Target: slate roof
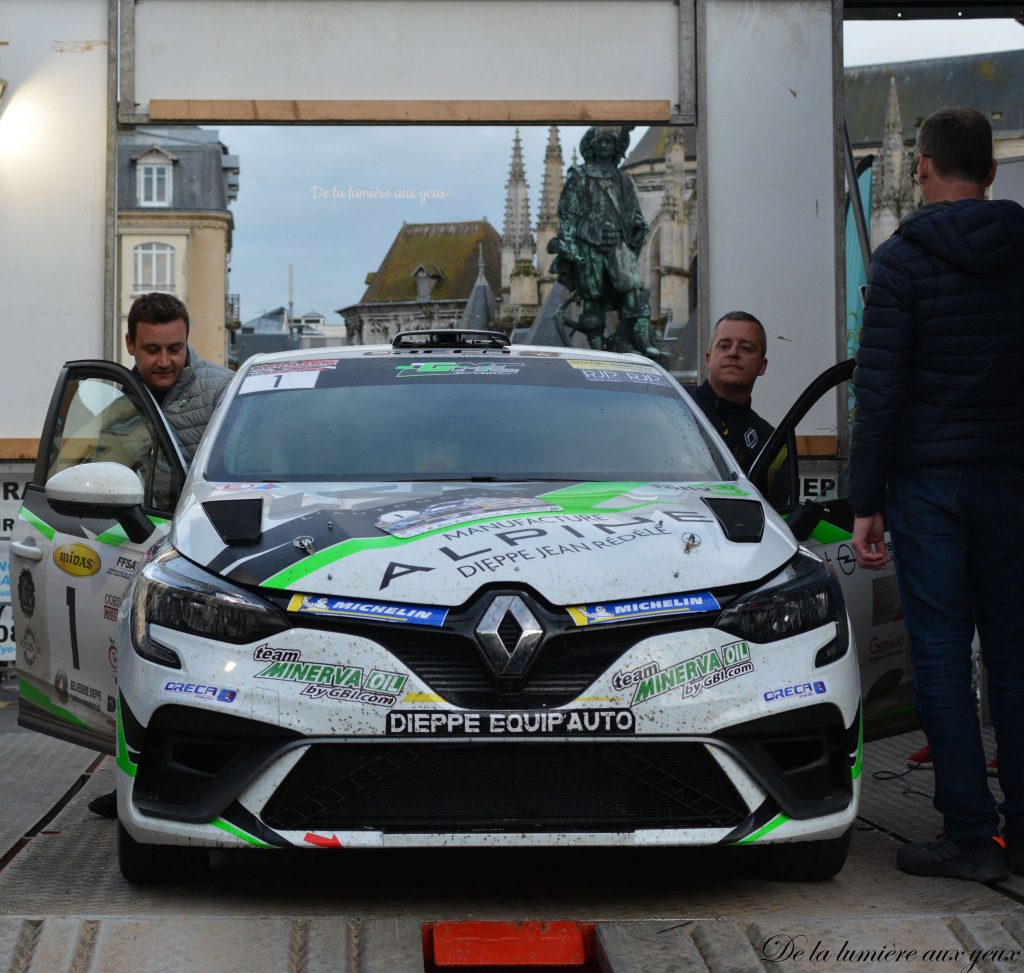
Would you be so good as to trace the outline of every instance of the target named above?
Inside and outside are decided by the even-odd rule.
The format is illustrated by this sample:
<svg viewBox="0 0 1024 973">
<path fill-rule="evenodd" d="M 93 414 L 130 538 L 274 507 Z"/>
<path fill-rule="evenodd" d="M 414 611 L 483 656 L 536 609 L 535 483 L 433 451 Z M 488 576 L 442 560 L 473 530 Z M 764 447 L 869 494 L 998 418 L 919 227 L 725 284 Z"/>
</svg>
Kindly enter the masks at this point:
<svg viewBox="0 0 1024 973">
<path fill-rule="evenodd" d="M 918 122 L 938 108 L 946 106 L 973 106 L 989 115 L 996 136 L 1024 131 L 1024 50 L 1019 50 L 846 68 L 844 73 L 846 110 L 851 139 L 854 146 L 878 145 L 882 142 L 891 76 L 896 79 L 905 139 L 909 142 L 915 140 Z M 666 127 L 651 126 L 628 155 L 623 165 L 627 172 L 632 166 L 665 159 Z M 688 126 L 683 132 L 688 160 L 696 155 L 696 131 Z"/>
<path fill-rule="evenodd" d="M 664 126 L 650 126 L 632 150 L 628 154 L 621 168 L 627 171 L 635 165 L 664 160 L 666 155 L 668 128 Z M 696 154 L 696 129 L 690 125 L 683 129 L 683 138 L 685 147 L 686 157 L 692 160 Z"/>
<path fill-rule="evenodd" d="M 275 309 L 268 311 L 261 315 L 242 324 L 242 332 L 250 332 L 258 334 L 286 334 L 290 331 L 287 322 L 287 310 L 282 306 Z"/>
<path fill-rule="evenodd" d="M 476 282 L 478 246 L 483 246 L 485 276 L 493 293 L 500 292 L 500 236 L 492 225 L 484 220 L 454 223 L 406 224 L 402 226 L 378 270 L 368 278 L 369 286 L 358 304 L 404 302 L 414 302 L 417 298 L 416 280 L 412 275 L 418 266 L 437 267 L 443 276 L 435 285 L 431 293 L 431 300 L 467 300 Z"/>
<path fill-rule="evenodd" d="M 896 80 L 905 140 L 909 141 L 916 139 L 916 128 L 927 115 L 943 106 L 969 106 L 977 108 L 990 117 L 995 135 L 1021 132 L 1024 128 L 1024 50 L 1020 50 L 847 68 L 845 72 L 847 120 L 853 145 L 879 144 L 882 140 L 891 76 Z"/>
<path fill-rule="evenodd" d="M 151 212 L 165 209 L 195 211 L 227 211 L 229 201 L 237 193 L 238 177 L 238 157 L 228 155 L 216 131 L 190 127 L 161 128 L 146 126 L 118 136 L 118 207 L 119 211 L 136 210 Z M 155 147 L 174 158 L 172 201 L 171 207 L 143 207 L 138 205 L 135 160 Z"/>
</svg>

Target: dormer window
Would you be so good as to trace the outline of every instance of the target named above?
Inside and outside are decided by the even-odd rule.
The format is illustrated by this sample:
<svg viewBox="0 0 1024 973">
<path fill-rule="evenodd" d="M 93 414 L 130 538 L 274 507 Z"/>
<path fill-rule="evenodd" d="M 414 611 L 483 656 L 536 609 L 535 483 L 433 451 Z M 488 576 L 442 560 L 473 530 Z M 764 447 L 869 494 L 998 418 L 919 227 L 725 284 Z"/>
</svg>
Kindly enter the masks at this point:
<svg viewBox="0 0 1024 973">
<path fill-rule="evenodd" d="M 136 158 L 137 188 L 138 203 L 140 207 L 171 207 L 173 200 L 173 171 L 174 157 L 158 148 L 154 147 Z"/>
<path fill-rule="evenodd" d="M 412 275 L 415 280 L 418 302 L 426 302 L 431 300 L 432 291 L 438 282 L 445 277 L 438 267 L 428 267 L 424 265 L 418 265 Z"/>
</svg>

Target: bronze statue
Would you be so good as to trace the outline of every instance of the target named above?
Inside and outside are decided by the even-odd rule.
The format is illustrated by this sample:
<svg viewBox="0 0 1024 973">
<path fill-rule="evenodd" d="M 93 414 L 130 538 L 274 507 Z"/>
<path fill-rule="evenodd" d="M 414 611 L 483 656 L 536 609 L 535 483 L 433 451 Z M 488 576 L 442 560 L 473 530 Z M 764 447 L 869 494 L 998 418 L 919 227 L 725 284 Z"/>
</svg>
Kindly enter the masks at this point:
<svg viewBox="0 0 1024 973">
<path fill-rule="evenodd" d="M 651 341 L 649 292 L 643 285 L 636 260 L 649 231 L 631 177 L 617 169 L 629 145 L 629 127 L 591 127 L 582 138 L 580 147 L 584 163 L 570 168 L 558 205 L 559 233 L 548 245 L 548 251 L 557 254 L 551 269 L 582 307 L 579 322 L 565 322 L 585 334 L 591 347 L 623 352 L 636 350 L 655 360 L 663 354 Z M 619 327 L 610 340 L 604 339 L 606 311 L 618 312 Z"/>
</svg>

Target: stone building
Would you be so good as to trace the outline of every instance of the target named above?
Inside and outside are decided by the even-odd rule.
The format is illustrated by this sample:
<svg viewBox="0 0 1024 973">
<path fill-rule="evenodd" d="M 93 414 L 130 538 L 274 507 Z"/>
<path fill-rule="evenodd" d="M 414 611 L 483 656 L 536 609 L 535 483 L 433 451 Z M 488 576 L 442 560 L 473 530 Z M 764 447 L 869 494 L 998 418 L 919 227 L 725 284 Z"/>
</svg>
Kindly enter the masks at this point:
<svg viewBox="0 0 1024 973">
<path fill-rule="evenodd" d="M 238 299 L 228 293 L 228 270 L 234 222 L 228 205 L 238 197 L 239 162 L 219 140 L 219 132 L 192 127 L 161 128 L 146 126 L 118 136 L 118 174 L 117 238 L 118 308 L 122 336 L 126 330 L 127 314 L 133 300 L 141 293 L 156 291 L 172 293 L 188 305 L 191 329 L 189 341 L 201 358 L 222 364 L 226 362 L 227 326 L 237 324 Z M 118 345 L 122 360 L 129 364 L 122 337 Z"/>
<path fill-rule="evenodd" d="M 488 221 L 480 220 L 467 222 L 403 225 L 378 270 L 366 276 L 367 288 L 359 303 L 336 311 L 344 317 L 350 344 L 366 344 L 390 341 L 398 331 L 431 328 L 450 328 L 459 326 L 471 296 L 477 286 L 490 291 L 490 301 L 483 304 L 494 308 L 494 297 L 501 292 L 502 274 L 501 238 Z"/>
</svg>

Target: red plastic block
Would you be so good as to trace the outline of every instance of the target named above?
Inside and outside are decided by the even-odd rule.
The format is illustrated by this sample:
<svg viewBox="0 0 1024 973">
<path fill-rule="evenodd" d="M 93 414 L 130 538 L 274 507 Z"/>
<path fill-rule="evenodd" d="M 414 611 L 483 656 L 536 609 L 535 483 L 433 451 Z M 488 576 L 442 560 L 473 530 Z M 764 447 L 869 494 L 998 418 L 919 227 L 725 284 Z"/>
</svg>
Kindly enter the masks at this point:
<svg viewBox="0 0 1024 973">
<path fill-rule="evenodd" d="M 465 921 L 432 924 L 433 960 L 438 967 L 535 966 L 583 966 L 587 962 L 585 937 L 587 932 L 580 924 L 568 921 L 527 922 Z"/>
</svg>

